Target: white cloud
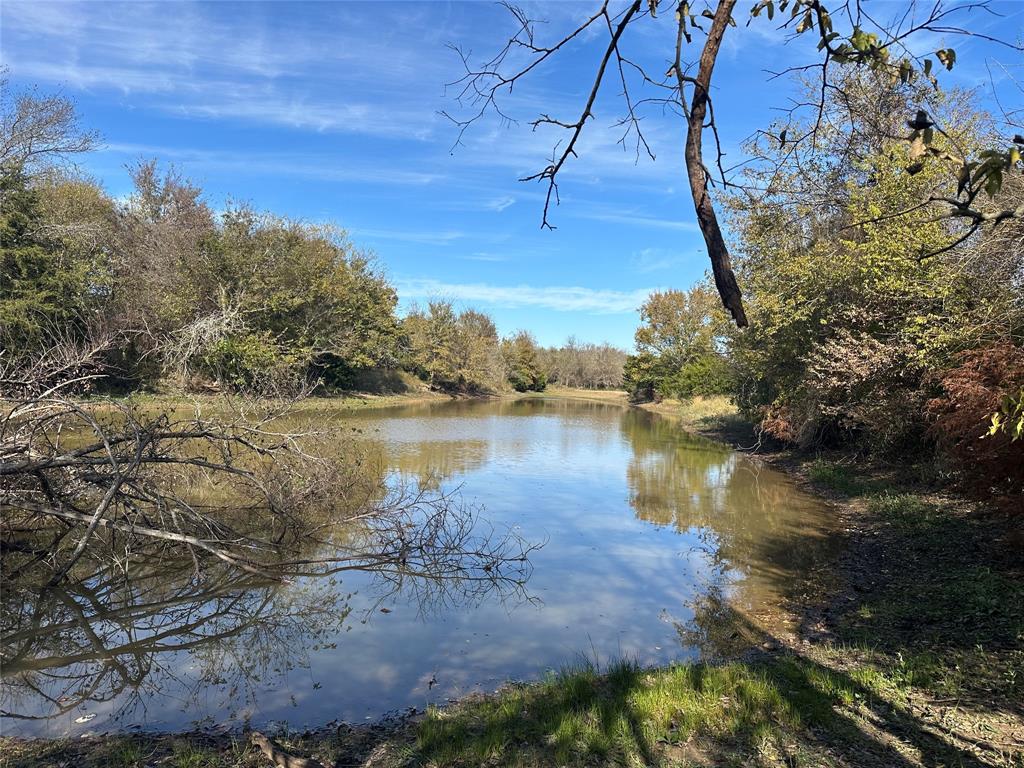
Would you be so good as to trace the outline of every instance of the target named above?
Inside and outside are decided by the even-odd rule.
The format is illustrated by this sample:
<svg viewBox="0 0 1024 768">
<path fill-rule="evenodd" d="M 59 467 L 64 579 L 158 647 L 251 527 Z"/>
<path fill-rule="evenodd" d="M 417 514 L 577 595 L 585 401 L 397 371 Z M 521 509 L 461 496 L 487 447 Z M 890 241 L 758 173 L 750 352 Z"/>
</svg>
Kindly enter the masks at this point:
<svg viewBox="0 0 1024 768">
<path fill-rule="evenodd" d="M 373 165 L 359 166 L 348 159 L 329 154 L 253 151 L 239 152 L 116 142 L 105 145 L 99 154 L 107 153 L 132 158 L 155 159 L 176 164 L 191 172 L 216 170 L 248 175 L 292 176 L 330 181 L 355 181 L 388 185 L 419 186 L 430 184 L 445 178 L 442 174 Z"/>
<path fill-rule="evenodd" d="M 474 302 L 508 308 L 536 307 L 568 312 L 584 312 L 594 314 L 621 314 L 635 312 L 655 288 L 645 288 L 628 291 L 588 288 L 576 286 L 533 286 L 527 285 L 501 286 L 482 283 L 448 283 L 432 279 L 413 278 L 396 281 L 396 287 L 402 299 L 429 298 L 446 298 L 459 301 Z"/>
<path fill-rule="evenodd" d="M 417 243 L 429 245 L 446 245 L 466 237 L 466 233 L 454 230 L 434 232 L 358 228 L 354 228 L 349 231 L 354 236 Z"/>
<path fill-rule="evenodd" d="M 487 202 L 484 207 L 489 210 L 500 212 L 515 204 L 516 200 L 514 197 L 508 196 L 502 196 L 493 199 Z"/>
<path fill-rule="evenodd" d="M 633 254 L 629 262 L 633 270 L 644 274 L 673 268 L 683 263 L 686 259 L 682 254 L 665 250 L 660 248 L 645 248 Z"/>
<path fill-rule="evenodd" d="M 356 133 L 424 140 L 431 136 L 438 119 L 428 95 L 415 91 L 414 76 L 433 76 L 436 61 L 422 55 L 423 32 L 415 45 L 396 44 L 385 34 L 368 34 L 365 19 L 348 18 L 344 6 L 323 6 L 330 18 L 318 28 L 278 23 L 270 27 L 268 14 L 260 4 L 246 6 L 245 14 L 226 15 L 221 4 L 168 3 L 8 2 L 3 3 L 3 61 L 19 79 L 63 85 L 82 90 L 112 90 L 132 97 L 133 103 L 187 116 L 260 122 L 308 130 Z M 383 25 L 394 11 L 386 8 L 374 16 Z"/>
<path fill-rule="evenodd" d="M 641 214 L 627 209 L 623 211 L 599 210 L 589 210 L 567 206 L 561 213 L 573 217 L 611 223 L 642 227 L 650 227 L 690 232 L 699 232 L 699 227 L 696 222 L 687 222 Z"/>
</svg>

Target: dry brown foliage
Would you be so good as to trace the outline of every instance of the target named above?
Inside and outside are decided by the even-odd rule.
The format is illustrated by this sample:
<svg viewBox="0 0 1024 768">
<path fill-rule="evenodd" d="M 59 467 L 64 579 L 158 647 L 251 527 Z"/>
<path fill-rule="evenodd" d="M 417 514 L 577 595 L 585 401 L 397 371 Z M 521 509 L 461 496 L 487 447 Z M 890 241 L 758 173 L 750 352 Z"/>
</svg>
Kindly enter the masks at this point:
<svg viewBox="0 0 1024 768">
<path fill-rule="evenodd" d="M 969 351 L 960 356 L 957 366 L 945 371 L 936 378 L 944 393 L 928 402 L 927 411 L 932 420 L 931 431 L 942 448 L 956 463 L 966 484 L 980 490 L 1010 494 L 1024 492 L 1024 441 L 1014 441 L 1005 433 L 989 434 L 991 418 L 1004 396 L 1019 391 L 1024 384 L 1024 350 L 1008 341 L 982 349 Z"/>
</svg>

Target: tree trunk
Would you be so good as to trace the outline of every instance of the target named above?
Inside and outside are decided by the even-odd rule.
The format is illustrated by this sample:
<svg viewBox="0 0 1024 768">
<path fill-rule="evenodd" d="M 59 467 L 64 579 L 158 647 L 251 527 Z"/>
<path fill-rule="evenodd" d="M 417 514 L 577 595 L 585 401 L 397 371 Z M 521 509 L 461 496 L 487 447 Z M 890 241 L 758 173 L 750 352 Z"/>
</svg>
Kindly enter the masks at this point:
<svg viewBox="0 0 1024 768">
<path fill-rule="evenodd" d="M 689 112 L 685 156 L 688 176 L 698 222 L 706 243 L 716 286 L 725 308 L 729 310 L 738 327 L 746 327 L 748 323 L 742 301 L 742 295 L 732 268 L 729 252 L 721 231 L 708 189 L 709 177 L 702 157 L 702 134 L 708 107 L 709 91 L 713 70 L 725 31 L 729 23 L 736 0 L 720 0 L 701 55 Z"/>
</svg>

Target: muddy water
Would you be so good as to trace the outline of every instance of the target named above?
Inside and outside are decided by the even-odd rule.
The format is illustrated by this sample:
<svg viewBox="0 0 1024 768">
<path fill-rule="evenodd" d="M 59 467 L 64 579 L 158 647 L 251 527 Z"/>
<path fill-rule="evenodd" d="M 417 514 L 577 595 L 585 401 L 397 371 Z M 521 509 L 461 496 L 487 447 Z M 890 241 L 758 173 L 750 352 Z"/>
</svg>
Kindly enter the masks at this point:
<svg viewBox="0 0 1024 768">
<path fill-rule="evenodd" d="M 364 573 L 265 585 L 222 573 L 197 582 L 188 563 L 143 563 L 126 576 L 109 572 L 70 590 L 39 592 L 4 589 L 2 726 L 4 734 L 70 735 L 137 728 L 173 730 L 196 726 L 317 725 L 338 719 L 360 721 L 497 686 L 506 679 L 533 679 L 585 656 L 602 662 L 625 655 L 650 665 L 715 653 L 721 640 L 743 643 L 748 633 L 717 621 L 734 608 L 754 617 L 771 609 L 794 578 L 828 558 L 827 510 L 784 477 L 714 443 L 688 435 L 669 420 L 651 413 L 597 403 L 535 399 L 408 406 L 348 416 L 353 433 L 369 443 L 393 483 L 457 493 L 487 525 L 545 545 L 531 554 L 532 572 L 524 592 L 440 590 L 420 579 L 396 586 Z"/>
</svg>

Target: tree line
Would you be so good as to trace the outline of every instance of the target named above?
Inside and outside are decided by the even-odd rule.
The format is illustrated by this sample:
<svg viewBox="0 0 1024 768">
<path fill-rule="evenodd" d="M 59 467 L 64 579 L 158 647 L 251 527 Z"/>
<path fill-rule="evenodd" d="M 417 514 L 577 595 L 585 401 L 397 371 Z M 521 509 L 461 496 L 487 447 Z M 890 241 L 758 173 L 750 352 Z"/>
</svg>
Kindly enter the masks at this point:
<svg viewBox="0 0 1024 768">
<path fill-rule="evenodd" d="M 477 522 L 477 512 L 450 494 L 396 484 L 340 431 L 292 408 L 314 384 L 341 385 L 361 371 L 398 366 L 421 352 L 414 331 L 417 313 L 403 320 L 396 315 L 397 296 L 372 259 L 335 228 L 298 222 L 235 204 L 216 215 L 191 183 L 148 162 L 132 168 L 133 193 L 119 201 L 69 164 L 71 158 L 94 147 L 95 135 L 81 129 L 69 101 L 28 92 L 13 98 L 4 90 L 0 135 L 0 504 L 0 578 L 29 604 L 61 583 L 103 585 L 103 574 L 143 571 L 160 562 L 185 563 L 191 585 L 242 576 L 250 586 L 363 569 L 397 590 L 410 581 L 421 595 L 478 597 L 493 589 L 519 591 L 528 576 L 530 546 L 512 534 L 493 534 Z M 455 344 L 470 351 L 436 379 L 438 386 L 471 387 L 479 369 L 476 339 L 485 337 L 500 354 L 482 356 L 504 377 L 502 350 L 489 318 L 469 311 L 459 317 L 454 341 L 446 337 L 430 356 L 448 359 Z M 270 396 L 224 398 L 208 410 L 200 403 L 148 407 L 130 398 L 80 396 L 151 387 L 167 380 L 192 388 L 215 385 L 228 391 Z M 516 360 L 518 337 L 506 340 L 509 360 Z"/>
<path fill-rule="evenodd" d="M 96 136 L 80 127 L 71 102 L 30 92 L 12 96 L 5 88 L 2 156 L 0 160 L 0 359 L 9 371 L 28 367 L 59 345 L 94 347 L 94 387 L 128 391 L 169 382 L 187 388 L 258 392 L 319 384 L 328 389 L 348 389 L 368 380 L 367 373 L 405 369 L 439 390 L 470 393 L 543 390 L 548 380 L 579 386 L 618 386 L 622 353 L 607 346 L 568 344 L 564 351 L 542 350 L 529 333 L 521 330 L 502 340 L 491 317 L 475 309 L 457 310 L 451 302 L 439 299 L 399 317 L 397 294 L 371 254 L 355 245 L 339 227 L 297 221 L 233 202 L 216 214 L 203 198 L 202 190 L 173 170 L 162 171 L 154 160 L 130 167 L 132 191 L 125 199 L 113 199 L 100 184 L 78 171 L 69 160 L 96 147 Z M 6 386 L 18 385 L 12 373 Z"/>
</svg>

